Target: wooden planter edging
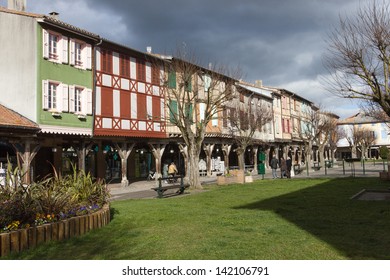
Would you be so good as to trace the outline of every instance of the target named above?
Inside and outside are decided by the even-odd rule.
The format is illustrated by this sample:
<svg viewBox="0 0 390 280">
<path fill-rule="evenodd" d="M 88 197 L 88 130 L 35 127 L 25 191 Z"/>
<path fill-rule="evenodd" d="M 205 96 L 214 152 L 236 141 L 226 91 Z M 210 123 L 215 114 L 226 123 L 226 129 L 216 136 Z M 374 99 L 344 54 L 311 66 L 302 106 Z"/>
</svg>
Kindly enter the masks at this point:
<svg viewBox="0 0 390 280">
<path fill-rule="evenodd" d="M 58 241 L 71 238 L 72 237 L 82 235 L 94 229 L 100 228 L 106 225 L 110 222 L 110 210 L 109 205 L 106 205 L 98 211 L 88 215 L 73 217 L 69 219 L 60 221 L 53 223 L 41 225 L 15 231 L 0 234 L 0 257 L 6 256 L 12 252 L 20 252 L 37 246 L 43 243 L 51 241 Z"/>
</svg>

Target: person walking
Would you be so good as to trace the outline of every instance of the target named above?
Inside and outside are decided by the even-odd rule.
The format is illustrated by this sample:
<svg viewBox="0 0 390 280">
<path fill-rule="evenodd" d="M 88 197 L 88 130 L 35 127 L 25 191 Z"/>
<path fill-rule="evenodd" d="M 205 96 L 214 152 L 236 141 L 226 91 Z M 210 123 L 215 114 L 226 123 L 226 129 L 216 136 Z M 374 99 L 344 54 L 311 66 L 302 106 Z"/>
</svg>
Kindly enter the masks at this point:
<svg viewBox="0 0 390 280">
<path fill-rule="evenodd" d="M 272 170 L 272 173 L 273 179 L 279 178 L 277 176 L 277 170 L 279 163 L 278 158 L 277 160 L 276 155 L 273 155 L 273 156 L 270 162 L 270 166 Z"/>
</svg>

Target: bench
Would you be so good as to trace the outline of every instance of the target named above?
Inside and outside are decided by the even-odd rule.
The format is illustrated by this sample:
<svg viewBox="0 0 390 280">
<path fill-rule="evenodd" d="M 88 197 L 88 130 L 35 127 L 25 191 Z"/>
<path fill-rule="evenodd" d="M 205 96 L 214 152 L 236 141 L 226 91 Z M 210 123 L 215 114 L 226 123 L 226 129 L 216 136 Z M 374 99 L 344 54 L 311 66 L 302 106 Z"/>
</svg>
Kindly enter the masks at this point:
<svg viewBox="0 0 390 280">
<path fill-rule="evenodd" d="M 158 187 L 150 188 L 153 190 L 157 192 L 157 196 L 158 198 L 162 198 L 167 190 L 176 189 L 178 189 L 177 194 L 183 194 L 185 190 L 189 187 L 189 184 L 184 184 L 183 176 L 175 176 L 171 177 L 166 177 L 158 178 L 158 183 L 159 181 Z M 166 185 L 163 186 L 162 181 L 166 181 L 171 182 Z M 180 179 L 179 183 L 176 183 L 177 179 Z"/>
<path fill-rule="evenodd" d="M 318 171 L 322 168 L 321 167 L 319 164 L 321 163 L 317 162 L 314 162 L 314 166 L 312 168 L 317 171 Z"/>
</svg>

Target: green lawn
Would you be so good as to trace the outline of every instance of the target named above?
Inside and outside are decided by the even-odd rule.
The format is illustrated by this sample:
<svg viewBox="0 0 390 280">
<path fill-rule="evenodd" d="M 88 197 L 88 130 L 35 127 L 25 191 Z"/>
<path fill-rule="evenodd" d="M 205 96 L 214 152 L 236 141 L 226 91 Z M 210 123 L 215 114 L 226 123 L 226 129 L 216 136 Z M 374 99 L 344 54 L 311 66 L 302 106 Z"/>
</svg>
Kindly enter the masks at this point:
<svg viewBox="0 0 390 280">
<path fill-rule="evenodd" d="M 387 189 L 389 185 L 374 178 L 349 178 L 347 179 L 314 179 L 270 180 L 258 181 L 252 184 L 224 186 L 225 187 L 208 186 L 205 192 L 165 199 L 153 199 L 118 201 L 111 204 L 113 216 L 111 223 L 106 227 L 89 233 L 84 236 L 61 242 L 45 244 L 36 249 L 25 252 L 17 256 L 13 255 L 11 259 L 149 259 L 199 259 L 221 260 L 226 259 L 274 259 L 279 260 L 294 259 L 298 260 L 337 259 L 390 259 L 390 201 L 363 201 L 353 200 L 349 198 L 364 188 L 373 189 Z"/>
</svg>

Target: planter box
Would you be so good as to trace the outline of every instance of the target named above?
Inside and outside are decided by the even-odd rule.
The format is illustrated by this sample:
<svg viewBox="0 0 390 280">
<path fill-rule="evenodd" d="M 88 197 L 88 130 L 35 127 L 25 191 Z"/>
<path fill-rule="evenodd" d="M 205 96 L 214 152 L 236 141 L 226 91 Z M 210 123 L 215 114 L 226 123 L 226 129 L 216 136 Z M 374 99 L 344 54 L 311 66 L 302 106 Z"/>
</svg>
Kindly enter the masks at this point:
<svg viewBox="0 0 390 280">
<path fill-rule="evenodd" d="M 217 179 L 217 184 L 220 185 L 233 184 L 237 183 L 237 177 L 235 176 L 218 176 Z"/>
<path fill-rule="evenodd" d="M 94 213 L 84 216 L 74 217 L 68 220 L 65 220 L 54 223 L 42 225 L 0 234 L 0 257 L 4 257 L 12 252 L 19 252 L 31 248 L 33 248 L 40 244 L 54 240 L 62 240 L 67 239 L 73 236 L 77 236 L 82 235 L 90 230 L 103 227 L 110 222 L 110 212 L 109 205 L 105 205 L 102 209 Z"/>
</svg>

